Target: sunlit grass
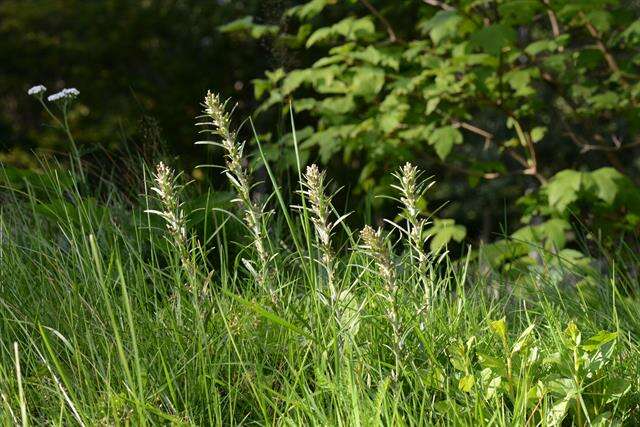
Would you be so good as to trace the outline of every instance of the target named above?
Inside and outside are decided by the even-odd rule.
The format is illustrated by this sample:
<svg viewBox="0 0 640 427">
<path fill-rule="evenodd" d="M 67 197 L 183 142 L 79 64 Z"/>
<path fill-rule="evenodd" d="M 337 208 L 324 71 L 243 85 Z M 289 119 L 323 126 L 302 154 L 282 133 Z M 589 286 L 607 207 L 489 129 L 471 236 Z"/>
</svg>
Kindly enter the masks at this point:
<svg viewBox="0 0 640 427">
<path fill-rule="evenodd" d="M 62 171 L 48 170 L 46 180 L 1 189 L 0 228 L 0 419 L 6 424 L 98 425 L 102 424 L 287 425 L 551 425 L 563 423 L 602 425 L 638 422 L 640 353 L 638 347 L 640 309 L 634 293 L 638 286 L 623 275 L 603 274 L 549 257 L 530 269 L 510 274 L 487 271 L 480 258 L 467 253 L 456 259 L 443 252 L 429 253 L 422 231 L 428 218 L 421 218 L 411 198 L 429 187 L 416 181 L 420 173 L 408 166 L 398 174 L 401 221 L 353 231 L 331 205 L 320 170 L 296 171 L 302 182 L 298 192 L 286 194 L 268 171 L 274 195 L 255 203 L 249 182 L 231 182 L 240 200 L 232 206 L 207 199 L 199 213 L 205 217 L 198 227 L 189 226 L 190 213 L 180 215 L 193 193 L 177 191 L 182 183 L 166 165 L 152 173 L 141 165 L 141 176 L 151 177 L 137 207 L 125 206 L 116 190 L 105 190 L 93 199 Z M 240 158 L 228 158 L 227 175 L 247 177 Z M 153 186 L 160 200 L 149 195 Z"/>
</svg>

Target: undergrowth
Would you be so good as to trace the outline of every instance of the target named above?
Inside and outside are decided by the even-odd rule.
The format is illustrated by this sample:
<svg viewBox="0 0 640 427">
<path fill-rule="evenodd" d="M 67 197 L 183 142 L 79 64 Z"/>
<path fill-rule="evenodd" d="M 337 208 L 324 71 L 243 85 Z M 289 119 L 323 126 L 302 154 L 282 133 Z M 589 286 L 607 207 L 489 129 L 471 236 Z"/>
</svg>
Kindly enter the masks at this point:
<svg viewBox="0 0 640 427">
<path fill-rule="evenodd" d="M 155 166 L 139 165 L 144 193 L 134 205 L 111 185 L 93 189 L 83 175 L 46 165 L 44 174 L 21 180 L 11 179 L 3 168 L 0 219 L 0 419 L 4 424 L 105 425 L 135 424 L 216 425 L 260 424 L 269 425 L 603 425 L 634 424 L 640 420 L 640 353 L 638 347 L 640 316 L 636 283 L 621 259 L 600 270 L 546 254 L 536 266 L 507 274 L 486 269 L 481 249 L 455 258 L 444 250 L 428 251 L 427 219 L 421 216 L 416 200 L 426 196 L 431 185 L 415 167 L 407 165 L 396 173 L 399 218 L 355 230 L 332 205 L 327 175 L 313 164 L 305 169 L 297 155 L 299 186 L 288 194 L 277 183 L 266 160 L 261 158 L 273 193 L 260 197 L 226 104 L 210 93 L 205 99 L 200 129 L 211 138 L 198 143 L 221 147 L 226 157 L 224 172 L 234 194 L 231 201 L 211 193 L 197 197 L 184 178 L 165 162 Z M 194 196 L 202 201 L 198 210 L 189 207 Z"/>
</svg>

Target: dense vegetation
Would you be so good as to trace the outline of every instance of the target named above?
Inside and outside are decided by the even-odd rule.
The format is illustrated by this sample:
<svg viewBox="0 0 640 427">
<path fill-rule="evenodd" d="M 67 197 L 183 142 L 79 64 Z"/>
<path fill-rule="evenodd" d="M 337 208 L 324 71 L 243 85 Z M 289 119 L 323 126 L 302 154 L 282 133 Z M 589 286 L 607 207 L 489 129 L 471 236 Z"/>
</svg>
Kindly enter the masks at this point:
<svg viewBox="0 0 640 427">
<path fill-rule="evenodd" d="M 454 261 L 426 231 L 430 220 L 422 216 L 417 202 L 432 188 L 414 165 L 407 164 L 395 174 L 399 219 L 382 228 L 351 229 L 332 206 L 325 173 L 315 165 L 299 170 L 299 194 L 284 194 L 265 163 L 275 192 L 256 203 L 241 143 L 220 98 L 210 93 L 205 99 L 201 127 L 211 137 L 198 143 L 220 146 L 225 154 L 225 169 L 234 199 L 206 192 L 204 208 L 193 208 L 197 195 L 172 168 L 161 161 L 154 170 L 140 170 L 142 197 L 120 193 L 105 181 L 89 194 L 81 163 L 75 163 L 70 174 L 54 167 L 41 175 L 3 178 L 15 182 L 3 192 L 0 292 L 2 344 L 0 348 L 1 418 L 8 424 L 82 424 L 160 423 L 221 425 L 245 423 L 276 424 L 390 424 L 559 425 L 565 420 L 579 425 L 601 425 L 638 420 L 640 353 L 637 340 L 640 329 L 634 270 L 639 259 L 631 252 L 626 266 L 621 253 L 599 273 L 592 265 L 528 246 L 542 256 L 538 265 L 506 275 L 493 273 L 482 255 Z M 76 93 L 68 90 L 56 102 L 63 110 Z"/>
<path fill-rule="evenodd" d="M 342 184 L 373 194 L 386 193 L 391 179 L 389 172 L 409 160 L 441 178 L 445 186 L 439 200 L 452 202 L 441 213 L 469 226 L 470 237 L 490 241 L 496 224 L 505 219 L 517 227 L 519 214 L 523 225 L 535 225 L 539 234 L 561 249 L 565 241 L 556 237 L 571 228 L 571 214 L 578 214 L 584 224 L 605 230 L 611 244 L 638 230 L 640 207 L 638 150 L 640 79 L 640 10 L 636 2 L 628 1 L 425 1 L 311 0 L 288 9 L 282 26 L 255 31 L 254 19 L 243 18 L 221 28 L 228 33 L 252 30 L 252 36 L 272 37 L 276 45 L 307 51 L 310 58 L 295 69 L 276 68 L 255 82 L 256 97 L 263 100 L 261 110 L 282 106 L 286 115 L 290 102 L 311 126 L 301 131 L 301 146 L 317 154 L 323 163 L 353 171 Z M 432 213 L 441 203 L 427 206 Z"/>
<path fill-rule="evenodd" d="M 0 4 L 0 52 L 14 58 L 0 74 L 0 321 L 0 424 L 351 425 L 640 425 L 639 182 L 640 11 L 634 1 L 495 0 L 195 1 L 5 1 Z M 235 98 L 207 92 L 209 87 Z"/>
</svg>

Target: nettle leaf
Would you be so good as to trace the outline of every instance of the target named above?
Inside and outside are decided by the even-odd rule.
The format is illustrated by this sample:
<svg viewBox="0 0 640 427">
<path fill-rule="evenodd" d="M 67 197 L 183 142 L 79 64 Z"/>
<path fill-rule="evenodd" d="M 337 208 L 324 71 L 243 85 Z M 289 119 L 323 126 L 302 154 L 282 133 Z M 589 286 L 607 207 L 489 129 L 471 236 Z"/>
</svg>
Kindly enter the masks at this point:
<svg viewBox="0 0 640 427">
<path fill-rule="evenodd" d="M 389 134 L 399 128 L 402 122 L 405 117 L 409 106 L 405 106 L 408 107 L 404 109 L 399 108 L 382 114 L 381 115 L 378 121 L 378 126 L 385 134 Z"/>
<path fill-rule="evenodd" d="M 353 95 L 368 96 L 376 95 L 381 91 L 385 81 L 385 74 L 383 70 L 379 68 L 369 67 L 355 67 L 351 69 L 355 73 L 352 80 L 350 91 Z"/>
<path fill-rule="evenodd" d="M 311 81 L 314 87 L 319 93 L 326 94 L 346 94 L 349 89 L 347 83 L 341 80 L 344 71 L 344 67 L 339 65 L 335 65 L 311 70 L 307 80 Z"/>
<path fill-rule="evenodd" d="M 398 97 L 393 94 L 389 94 L 380 105 L 380 113 L 377 122 L 379 127 L 385 134 L 389 134 L 399 128 L 406 115 L 410 108 L 403 97 Z M 412 137 L 417 137 L 420 130 L 415 127 L 409 128 L 415 132 L 409 137 L 405 136 L 402 138 L 409 139 Z"/>
<path fill-rule="evenodd" d="M 525 69 L 523 70 L 514 70 L 509 72 L 504 75 L 504 79 L 512 88 L 515 92 L 515 96 L 526 96 L 536 93 L 530 85 L 532 76 L 536 71 L 532 69 Z"/>
<path fill-rule="evenodd" d="M 563 213 L 569 205 L 578 199 L 578 193 L 585 185 L 589 178 L 585 173 L 572 170 L 563 170 L 555 175 L 547 184 L 546 187 L 549 205 L 556 208 Z"/>
<path fill-rule="evenodd" d="M 451 241 L 461 242 L 466 236 L 466 229 L 464 226 L 456 224 L 453 219 L 435 219 L 432 226 L 425 232 L 431 237 L 430 246 L 431 252 L 437 252 L 444 247 Z"/>
<path fill-rule="evenodd" d="M 289 16 L 295 16 L 302 20 L 306 20 L 314 17 L 320 13 L 328 5 L 336 3 L 336 0 L 312 0 L 302 5 L 295 6 L 287 10 L 286 15 Z"/>
<path fill-rule="evenodd" d="M 362 18 L 357 19 L 352 17 L 348 17 L 329 27 L 324 27 L 317 30 L 309 36 L 306 43 L 306 47 L 308 48 L 319 42 L 338 36 L 342 36 L 348 40 L 356 40 L 366 35 L 370 35 L 375 33 L 375 26 L 371 17 L 367 16 Z"/>
<path fill-rule="evenodd" d="M 544 4 L 540 1 L 536 0 L 511 0 L 498 6 L 499 13 L 506 19 L 515 24 L 525 24 L 530 22 L 537 13 L 544 8 Z"/>
<path fill-rule="evenodd" d="M 609 205 L 613 205 L 620 189 L 621 184 L 625 183 L 628 179 L 618 171 L 611 167 L 604 167 L 592 172 L 591 176 L 597 188 L 597 197 Z"/>
<path fill-rule="evenodd" d="M 614 109 L 618 108 L 623 101 L 618 93 L 610 91 L 607 91 L 587 98 L 587 102 L 594 108 L 600 110 L 607 110 Z"/>
<path fill-rule="evenodd" d="M 335 97 L 326 98 L 321 101 L 317 104 L 317 109 L 321 112 L 327 114 L 338 114 L 340 115 L 348 113 L 355 109 L 355 103 L 352 96 L 341 96 Z"/>
<path fill-rule="evenodd" d="M 623 40 L 629 43 L 636 43 L 640 42 L 640 20 L 635 20 L 630 26 L 626 28 L 626 30 L 622 32 L 621 36 L 622 40 Z"/>
<path fill-rule="evenodd" d="M 278 33 L 279 27 L 275 25 L 263 25 L 254 23 L 252 16 L 246 16 L 218 27 L 218 30 L 223 33 L 240 32 L 247 32 L 254 38 L 261 38 L 267 35 L 273 35 Z"/>
<path fill-rule="evenodd" d="M 513 28 L 504 24 L 496 24 L 486 27 L 485 27 L 471 35 L 470 41 L 472 45 L 479 47 L 492 55 L 498 55 L 504 47 L 513 45 L 515 42 L 517 34 Z"/>
<path fill-rule="evenodd" d="M 390 68 L 397 71 L 399 68 L 402 51 L 395 52 L 386 50 L 381 50 L 369 45 L 366 49 L 350 53 L 351 58 L 372 64 L 370 65 L 379 65 Z"/>
<path fill-rule="evenodd" d="M 553 51 L 557 48 L 557 43 L 553 40 L 539 40 L 534 42 L 533 42 L 527 46 L 524 50 L 528 55 L 535 56 L 542 52 Z"/>
<path fill-rule="evenodd" d="M 608 11 L 600 9 L 601 10 L 594 10 L 586 14 L 587 19 L 600 33 L 604 33 L 609 31 L 611 24 L 612 16 Z"/>
<path fill-rule="evenodd" d="M 518 242 L 524 242 L 530 245 L 532 250 L 537 244 L 545 242 L 545 249 L 549 250 L 562 249 L 566 243 L 566 232 L 571 229 L 570 224 L 563 219 L 555 218 L 534 226 L 527 226 L 518 230 L 510 236 Z"/>
<path fill-rule="evenodd" d="M 419 30 L 424 34 L 428 33 L 435 45 L 446 39 L 454 37 L 457 33 L 458 25 L 463 19 L 454 11 L 439 11 L 430 19 L 425 22 L 418 25 Z"/>
<path fill-rule="evenodd" d="M 536 127 L 531 130 L 530 134 L 531 138 L 534 143 L 538 142 L 543 139 L 547 132 L 547 127 Z"/>
<path fill-rule="evenodd" d="M 305 69 L 300 70 L 294 70 L 288 73 L 284 79 L 281 85 L 280 89 L 283 95 L 287 95 L 291 93 L 295 90 L 301 85 L 305 82 L 309 81 L 309 78 L 312 74 L 311 70 Z"/>
<path fill-rule="evenodd" d="M 463 135 L 458 129 L 452 126 L 446 126 L 434 130 L 430 135 L 428 140 L 429 144 L 434 146 L 437 154 L 443 161 L 449 155 L 454 145 L 461 144 L 463 141 Z"/>
</svg>

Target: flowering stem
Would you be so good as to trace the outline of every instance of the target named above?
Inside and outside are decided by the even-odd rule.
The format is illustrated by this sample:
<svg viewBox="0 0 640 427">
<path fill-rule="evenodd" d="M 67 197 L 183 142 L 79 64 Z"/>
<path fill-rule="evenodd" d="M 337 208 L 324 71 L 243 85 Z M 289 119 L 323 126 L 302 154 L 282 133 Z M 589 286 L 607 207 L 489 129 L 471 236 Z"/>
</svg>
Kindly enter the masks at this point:
<svg viewBox="0 0 640 427">
<path fill-rule="evenodd" d="M 70 143 L 72 152 L 73 160 L 71 164 L 72 172 L 75 176 L 76 172 L 77 172 L 82 182 L 85 182 L 85 177 L 81 162 L 79 151 L 77 145 L 73 136 L 68 122 L 67 105 L 66 100 L 62 110 L 63 116 L 63 120 L 60 120 L 56 114 L 54 114 L 44 101 L 42 97 L 37 98 L 45 110 L 49 115 L 65 133 Z"/>
</svg>

